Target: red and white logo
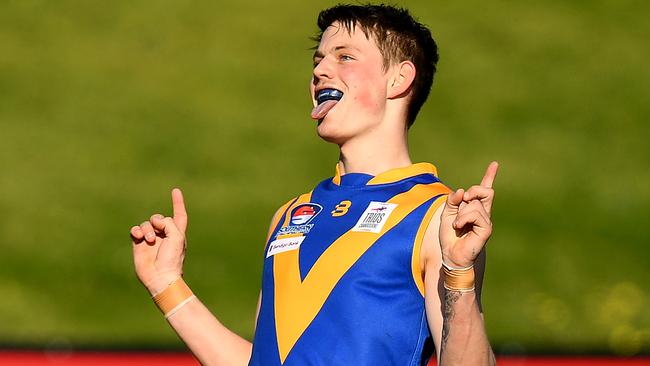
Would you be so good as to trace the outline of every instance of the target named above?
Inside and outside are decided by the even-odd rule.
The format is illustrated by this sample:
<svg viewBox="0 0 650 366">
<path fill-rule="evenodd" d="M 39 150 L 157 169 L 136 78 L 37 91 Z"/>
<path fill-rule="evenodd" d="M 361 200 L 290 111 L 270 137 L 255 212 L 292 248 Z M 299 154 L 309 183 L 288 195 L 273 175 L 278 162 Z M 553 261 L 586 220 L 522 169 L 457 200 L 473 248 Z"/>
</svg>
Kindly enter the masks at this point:
<svg viewBox="0 0 650 366">
<path fill-rule="evenodd" d="M 290 225 L 294 226 L 299 225 L 305 225 L 309 224 L 322 209 L 322 206 L 314 203 L 305 203 L 299 205 L 293 209 L 291 214 Z"/>
</svg>

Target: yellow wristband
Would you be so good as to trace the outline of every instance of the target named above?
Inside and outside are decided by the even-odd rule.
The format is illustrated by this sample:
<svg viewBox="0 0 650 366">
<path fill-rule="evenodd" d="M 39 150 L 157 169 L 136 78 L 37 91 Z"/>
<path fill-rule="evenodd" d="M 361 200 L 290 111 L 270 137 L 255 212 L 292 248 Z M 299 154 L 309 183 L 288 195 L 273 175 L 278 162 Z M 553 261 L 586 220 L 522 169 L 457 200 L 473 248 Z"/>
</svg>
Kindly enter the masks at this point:
<svg viewBox="0 0 650 366">
<path fill-rule="evenodd" d="M 474 280 L 475 282 L 475 276 L 474 271 L 472 266 L 465 268 L 454 268 L 449 266 L 443 262 L 443 272 L 445 276 L 444 281 L 444 288 L 451 291 L 468 292 L 475 290 Z"/>
<path fill-rule="evenodd" d="M 171 282 L 169 286 L 159 293 L 153 296 L 153 300 L 157 306 L 165 316 L 165 318 L 168 318 L 195 297 L 191 290 L 183 280 L 181 277 Z"/>
</svg>

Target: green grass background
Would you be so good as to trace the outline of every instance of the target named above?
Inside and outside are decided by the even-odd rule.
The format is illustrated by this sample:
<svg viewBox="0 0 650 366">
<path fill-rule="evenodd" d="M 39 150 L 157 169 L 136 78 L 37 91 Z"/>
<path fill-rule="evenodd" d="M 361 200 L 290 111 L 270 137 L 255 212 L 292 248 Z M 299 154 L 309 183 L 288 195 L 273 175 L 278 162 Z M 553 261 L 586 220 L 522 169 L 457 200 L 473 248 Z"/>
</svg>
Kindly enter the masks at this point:
<svg viewBox="0 0 650 366">
<path fill-rule="evenodd" d="M 279 205 L 333 173 L 338 151 L 316 137 L 307 90 L 311 68 L 311 48 L 317 13 L 333 1 L 63 1 L 9 0 L 0 2 L 0 334 L 0 345 L 57 348 L 177 348 L 181 346 L 133 275 L 128 229 L 155 212 L 170 213 L 169 189 L 183 187 L 190 215 L 189 244 L 185 268 L 187 282 L 225 324 L 250 339 L 260 281 L 262 248 L 268 220 Z M 443 181 L 456 188 L 478 183 L 486 165 L 493 158 L 501 162 L 484 293 L 485 320 L 492 344 L 499 353 L 590 352 L 632 355 L 650 351 L 650 265 L 648 227 L 650 200 L 650 133 L 649 3 L 644 1 L 486 1 L 399 1 L 430 27 L 442 51 L 432 95 L 411 132 L 412 159 L 436 163 Z"/>
</svg>

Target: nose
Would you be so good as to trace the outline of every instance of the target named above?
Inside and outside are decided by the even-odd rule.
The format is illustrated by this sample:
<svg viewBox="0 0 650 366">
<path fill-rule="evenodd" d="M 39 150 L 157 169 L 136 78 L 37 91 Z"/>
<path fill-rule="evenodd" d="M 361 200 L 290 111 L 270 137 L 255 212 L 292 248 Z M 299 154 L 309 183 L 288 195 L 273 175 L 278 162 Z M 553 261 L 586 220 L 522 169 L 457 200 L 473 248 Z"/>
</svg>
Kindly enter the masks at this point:
<svg viewBox="0 0 650 366">
<path fill-rule="evenodd" d="M 323 57 L 320 61 L 313 69 L 313 75 L 314 83 L 316 83 L 320 80 L 327 79 L 332 79 L 333 75 L 331 63 L 328 57 Z"/>
</svg>

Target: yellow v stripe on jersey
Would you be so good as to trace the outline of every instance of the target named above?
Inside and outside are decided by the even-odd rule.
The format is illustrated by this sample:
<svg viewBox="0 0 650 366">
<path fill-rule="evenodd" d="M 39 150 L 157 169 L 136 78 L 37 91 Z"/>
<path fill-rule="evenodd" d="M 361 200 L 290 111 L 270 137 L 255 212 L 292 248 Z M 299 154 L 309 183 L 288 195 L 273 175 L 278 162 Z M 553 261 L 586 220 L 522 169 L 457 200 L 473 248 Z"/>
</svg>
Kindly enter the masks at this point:
<svg viewBox="0 0 650 366">
<path fill-rule="evenodd" d="M 397 195 L 386 202 L 397 204 L 379 233 L 348 231 L 331 244 L 314 264 L 302 282 L 300 274 L 298 250 L 287 251 L 274 255 L 274 302 L 277 342 L 282 364 L 299 338 L 316 316 L 339 280 L 366 251 L 385 233 L 398 224 L 414 210 L 422 204 L 436 195 L 448 193 L 448 188 L 436 181 L 436 183 L 416 185 L 409 191 Z M 292 206 L 310 201 L 311 192 L 299 197 Z M 288 215 L 285 220 L 285 226 L 288 222 Z M 290 208 L 286 214 L 290 215 Z"/>
</svg>

